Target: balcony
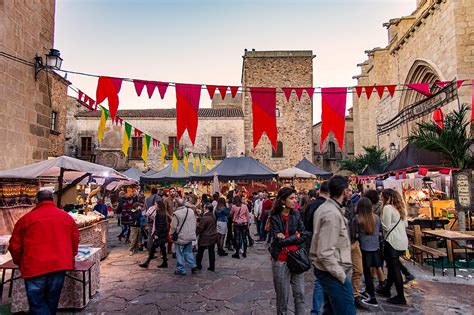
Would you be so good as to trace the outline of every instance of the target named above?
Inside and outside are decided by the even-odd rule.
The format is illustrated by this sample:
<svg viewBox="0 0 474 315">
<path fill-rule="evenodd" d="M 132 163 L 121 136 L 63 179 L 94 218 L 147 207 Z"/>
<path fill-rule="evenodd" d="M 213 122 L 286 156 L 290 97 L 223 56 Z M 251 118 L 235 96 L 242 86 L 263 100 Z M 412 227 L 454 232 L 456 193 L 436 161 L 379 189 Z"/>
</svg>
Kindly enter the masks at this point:
<svg viewBox="0 0 474 315">
<path fill-rule="evenodd" d="M 324 152 L 323 155 L 324 160 L 329 161 L 337 161 L 342 160 L 343 156 L 342 157 L 342 152 Z"/>
</svg>

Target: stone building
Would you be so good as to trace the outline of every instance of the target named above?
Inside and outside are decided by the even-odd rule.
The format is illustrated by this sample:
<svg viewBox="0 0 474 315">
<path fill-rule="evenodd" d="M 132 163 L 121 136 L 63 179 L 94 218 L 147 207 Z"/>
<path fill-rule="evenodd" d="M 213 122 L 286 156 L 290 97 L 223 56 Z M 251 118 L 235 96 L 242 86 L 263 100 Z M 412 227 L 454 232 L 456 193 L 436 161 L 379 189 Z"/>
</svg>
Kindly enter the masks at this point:
<svg viewBox="0 0 474 315">
<path fill-rule="evenodd" d="M 35 55 L 44 56 L 54 45 L 55 0 L 37 1 L 21 1 L 5 0 L 0 2 L 0 28 L 2 32 L 0 38 L 0 51 L 4 52 L 0 57 L 0 135 L 0 146 L 5 149 L 0 152 L 0 169 L 9 169 L 46 159 L 51 156 L 56 156 L 64 153 L 64 140 L 66 120 L 66 89 L 68 82 L 54 73 L 41 70 L 36 81 L 33 65 Z"/>
<path fill-rule="evenodd" d="M 186 131 L 179 144 L 176 137 L 176 109 L 119 110 L 117 115 L 135 127 L 155 138 L 174 147 L 198 153 L 212 154 L 215 165 L 226 156 L 238 156 L 245 152 L 243 133 L 244 119 L 240 104 L 232 106 L 233 101 L 227 98 L 223 102 L 215 99 L 221 95 L 215 95 L 213 103 L 215 107 L 211 108 L 201 108 L 198 113 L 199 119 L 196 141 L 193 147 Z M 134 137 L 133 133 L 127 159 L 121 151 L 123 135 L 123 127 L 114 125 L 108 120 L 102 143 L 98 144 L 97 136 L 100 113 L 84 111 L 76 100 L 71 97 L 69 109 L 71 117 L 68 123 L 66 149 L 68 154 L 83 159 L 89 160 L 121 170 L 131 167 L 135 167 L 145 171 L 149 169 L 158 170 L 164 167 L 161 162 L 161 148 L 150 146 L 148 166 L 141 158 L 142 137 Z M 164 164 L 170 164 L 172 156 L 167 156 Z M 240 99 L 240 94 L 235 97 Z"/>
<path fill-rule="evenodd" d="M 312 118 L 313 109 L 311 100 L 305 92 L 299 102 L 294 91 L 288 103 L 281 89 L 277 89 L 277 118 L 278 140 L 277 150 L 274 151 L 268 137 L 264 134 L 256 148 L 253 148 L 252 110 L 252 101 L 248 87 L 313 87 L 313 66 L 312 62 L 314 57 L 312 51 L 245 51 L 243 58 L 242 77 L 242 85 L 244 89 L 243 98 L 243 107 L 245 123 L 244 133 L 245 137 L 245 147 L 246 153 L 253 156 L 274 170 L 280 170 L 293 166 L 304 158 L 312 160 Z"/>
<path fill-rule="evenodd" d="M 339 171 L 339 162 L 344 158 L 354 158 L 354 132 L 352 107 L 345 119 L 345 130 L 343 148 L 342 150 L 340 149 L 337 141 L 332 132 L 330 132 L 321 148 L 320 144 L 321 138 L 321 130 L 322 122 L 313 125 L 313 163 L 323 169 L 334 173 Z"/>
<path fill-rule="evenodd" d="M 418 0 L 416 9 L 412 14 L 391 20 L 383 25 L 388 29 L 388 45 L 383 48 L 376 48 L 366 51 L 368 59 L 360 64 L 361 74 L 355 77 L 359 86 L 414 83 L 422 82 L 432 84 L 432 93 L 437 90 L 435 81 L 450 81 L 454 79 L 474 79 L 474 0 Z M 381 101 L 375 91 L 369 101 L 363 94 L 359 99 L 355 93 L 353 100 L 354 118 L 354 154 L 361 154 L 363 146 L 379 145 L 388 152 L 400 150 L 406 143 L 406 137 L 418 121 L 431 119 L 432 112 L 414 120 L 402 123 L 392 130 L 382 134 L 377 132 L 377 126 L 389 121 L 405 108 L 426 98 L 423 94 L 403 87 L 403 91 L 396 91 L 392 99 L 386 91 Z M 459 103 L 471 104 L 471 84 L 458 88 Z M 454 100 L 442 108 L 444 114 L 457 107 L 458 101 Z"/>
</svg>

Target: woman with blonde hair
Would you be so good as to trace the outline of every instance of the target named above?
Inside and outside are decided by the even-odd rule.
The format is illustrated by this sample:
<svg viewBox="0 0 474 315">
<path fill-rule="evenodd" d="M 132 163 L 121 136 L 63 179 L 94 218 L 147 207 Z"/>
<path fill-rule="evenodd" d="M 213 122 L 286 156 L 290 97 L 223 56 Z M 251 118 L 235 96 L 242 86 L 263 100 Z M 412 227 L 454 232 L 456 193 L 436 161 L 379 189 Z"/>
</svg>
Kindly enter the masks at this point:
<svg viewBox="0 0 474 315">
<path fill-rule="evenodd" d="M 396 191 L 392 189 L 384 189 L 382 192 L 382 204 L 381 221 L 384 234 L 384 258 L 386 262 L 388 271 L 386 285 L 382 288 L 377 290 L 377 293 L 390 298 L 386 302 L 393 304 L 405 305 L 406 301 L 404 295 L 403 282 L 401 272 L 401 263 L 399 258 L 407 250 L 408 244 L 408 240 L 406 232 L 407 221 L 406 220 L 406 209 L 405 204 L 400 194 Z M 391 298 L 391 288 L 394 283 L 398 294 Z"/>
</svg>

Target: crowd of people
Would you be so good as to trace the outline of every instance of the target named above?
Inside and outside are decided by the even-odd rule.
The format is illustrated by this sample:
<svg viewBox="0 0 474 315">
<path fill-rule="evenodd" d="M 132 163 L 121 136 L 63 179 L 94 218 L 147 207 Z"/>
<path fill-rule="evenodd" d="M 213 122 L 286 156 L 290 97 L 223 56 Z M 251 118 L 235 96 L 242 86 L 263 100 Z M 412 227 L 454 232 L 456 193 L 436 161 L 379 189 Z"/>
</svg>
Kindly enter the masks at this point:
<svg viewBox="0 0 474 315">
<path fill-rule="evenodd" d="M 377 294 L 387 298 L 388 303 L 405 304 L 402 272 L 407 282 L 414 278 L 403 265 L 400 260 L 407 248 L 405 203 L 399 193 L 391 189 L 367 191 L 363 194 L 352 190 L 346 177 L 335 176 L 320 185 L 319 189 L 313 189 L 306 192 L 298 192 L 292 187 L 282 187 L 274 198 L 266 191 L 259 191 L 249 195 L 244 191 L 232 190 L 226 196 L 216 193 L 211 196 L 204 194 L 199 197 L 191 193 L 183 193 L 174 188 L 164 191 L 153 188 L 150 196 L 127 197 L 123 194 L 119 195 L 115 209 L 119 217 L 118 223 L 123 228 L 118 238 L 130 243 L 130 256 L 145 248 L 149 249 L 148 258 L 138 266 L 148 268 L 159 247 L 161 259 L 160 268 L 167 268 L 170 255 L 176 259 L 175 275 L 186 275 L 186 266 L 194 275 L 202 269 L 202 261 L 206 250 L 209 258 L 208 271 L 216 271 L 215 255 L 228 256 L 230 251 L 233 259 L 247 258 L 248 248 L 256 242 L 263 242 L 269 248 L 278 314 L 287 314 L 290 287 L 293 293 L 296 314 L 303 314 L 305 309 L 304 292 L 304 273 L 312 267 L 314 275 L 312 314 L 355 314 L 356 307 L 364 309 L 378 307 Z M 251 224 L 255 224 L 256 234 L 252 235 L 249 228 Z M 391 288 L 395 284 L 396 295 L 391 298 Z M 365 291 L 360 290 L 362 276 L 365 284 Z M 374 285 L 373 277 L 378 279 L 378 287 Z M 387 268 L 386 278 L 383 267 L 385 263 Z"/>
</svg>

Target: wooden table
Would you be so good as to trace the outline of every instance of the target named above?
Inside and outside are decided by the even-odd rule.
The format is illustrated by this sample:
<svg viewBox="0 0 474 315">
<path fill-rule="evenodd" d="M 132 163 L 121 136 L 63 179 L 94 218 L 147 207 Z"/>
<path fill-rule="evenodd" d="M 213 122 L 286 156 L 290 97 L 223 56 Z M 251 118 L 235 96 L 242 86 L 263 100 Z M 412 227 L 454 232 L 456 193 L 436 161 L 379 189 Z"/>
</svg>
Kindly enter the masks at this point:
<svg viewBox="0 0 474 315">
<path fill-rule="evenodd" d="M 456 269 L 454 256 L 454 252 L 452 244 L 452 241 L 474 241 L 474 235 L 471 235 L 455 231 L 445 230 L 426 230 L 422 233 L 429 235 L 439 238 L 444 239 L 446 243 L 446 250 L 449 260 L 453 263 L 454 276 L 456 276 Z M 469 257 L 467 253 L 467 247 L 466 250 L 466 254 L 467 264 L 469 268 Z"/>
</svg>

